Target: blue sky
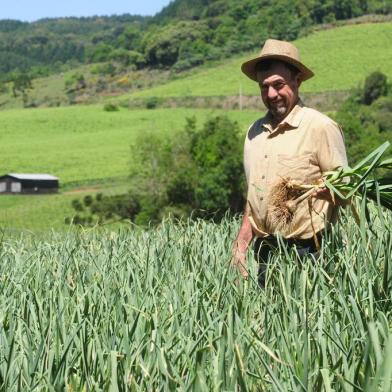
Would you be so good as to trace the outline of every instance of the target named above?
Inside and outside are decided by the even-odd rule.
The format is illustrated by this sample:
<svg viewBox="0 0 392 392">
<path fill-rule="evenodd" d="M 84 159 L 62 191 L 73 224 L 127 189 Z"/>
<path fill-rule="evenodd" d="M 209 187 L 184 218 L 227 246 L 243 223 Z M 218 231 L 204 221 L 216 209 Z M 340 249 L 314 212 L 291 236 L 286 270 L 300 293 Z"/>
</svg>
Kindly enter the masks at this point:
<svg viewBox="0 0 392 392">
<path fill-rule="evenodd" d="M 0 19 L 16 19 L 26 21 L 33 21 L 47 17 L 76 16 L 109 15 L 126 13 L 144 15 L 152 15 L 159 11 L 165 6 L 170 3 L 170 0 L 4 0 L 0 7 Z"/>
</svg>

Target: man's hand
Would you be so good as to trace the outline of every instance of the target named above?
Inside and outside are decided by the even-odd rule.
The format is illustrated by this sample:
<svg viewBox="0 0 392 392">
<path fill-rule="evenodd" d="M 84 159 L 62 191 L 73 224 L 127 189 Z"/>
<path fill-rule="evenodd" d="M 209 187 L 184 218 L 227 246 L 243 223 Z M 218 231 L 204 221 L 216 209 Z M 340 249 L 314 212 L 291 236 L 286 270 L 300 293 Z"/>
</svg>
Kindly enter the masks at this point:
<svg viewBox="0 0 392 392">
<path fill-rule="evenodd" d="M 349 202 L 349 201 L 339 198 L 336 194 L 332 194 L 330 190 L 326 187 L 322 187 L 324 188 L 317 189 L 312 195 L 313 198 L 324 200 L 334 205 L 339 206 L 345 206 L 350 203 Z"/>
<path fill-rule="evenodd" d="M 246 265 L 246 256 L 247 250 L 253 238 L 253 233 L 251 225 L 249 219 L 250 210 L 248 205 L 246 206 L 244 214 L 242 223 L 238 234 L 236 239 L 233 244 L 232 251 L 231 266 L 237 269 L 244 278 L 248 279 L 249 274 Z"/>
<path fill-rule="evenodd" d="M 240 272 L 244 279 L 248 279 L 249 274 L 248 271 L 246 267 L 246 251 L 244 252 L 240 251 L 237 246 L 234 246 L 232 253 L 231 266 L 235 268 Z"/>
</svg>

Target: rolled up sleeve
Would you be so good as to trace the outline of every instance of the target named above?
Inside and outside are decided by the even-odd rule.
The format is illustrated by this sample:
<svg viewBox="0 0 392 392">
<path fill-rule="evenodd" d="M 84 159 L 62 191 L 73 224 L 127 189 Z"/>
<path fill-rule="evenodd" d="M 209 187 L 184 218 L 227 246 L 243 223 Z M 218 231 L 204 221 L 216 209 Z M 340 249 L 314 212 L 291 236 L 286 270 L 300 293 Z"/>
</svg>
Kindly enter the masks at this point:
<svg viewBox="0 0 392 392">
<path fill-rule="evenodd" d="M 343 132 L 340 126 L 336 123 L 330 120 L 322 123 L 318 129 L 316 143 L 319 143 L 318 154 L 318 161 L 321 172 L 326 172 L 340 167 L 344 167 L 348 165 L 346 150 L 344 140 Z"/>
</svg>

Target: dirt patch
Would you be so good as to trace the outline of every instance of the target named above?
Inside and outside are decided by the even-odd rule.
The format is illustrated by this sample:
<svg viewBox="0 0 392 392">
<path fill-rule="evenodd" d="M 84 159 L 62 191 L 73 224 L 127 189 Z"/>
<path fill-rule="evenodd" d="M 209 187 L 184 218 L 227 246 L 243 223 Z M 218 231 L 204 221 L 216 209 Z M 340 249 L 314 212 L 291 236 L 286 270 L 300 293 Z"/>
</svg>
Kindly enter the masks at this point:
<svg viewBox="0 0 392 392">
<path fill-rule="evenodd" d="M 61 194 L 65 195 L 69 195 L 87 193 L 95 193 L 99 191 L 102 191 L 102 187 L 97 186 L 95 187 L 85 187 L 77 188 L 66 191 Z"/>
</svg>

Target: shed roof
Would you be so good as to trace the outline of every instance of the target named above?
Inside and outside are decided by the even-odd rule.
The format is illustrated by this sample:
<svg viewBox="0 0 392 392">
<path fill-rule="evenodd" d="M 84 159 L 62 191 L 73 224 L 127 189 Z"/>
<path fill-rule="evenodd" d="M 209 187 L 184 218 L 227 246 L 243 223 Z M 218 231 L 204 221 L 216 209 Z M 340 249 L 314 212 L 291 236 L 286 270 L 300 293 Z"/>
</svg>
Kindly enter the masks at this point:
<svg viewBox="0 0 392 392">
<path fill-rule="evenodd" d="M 20 180 L 59 180 L 58 177 L 53 176 L 48 174 L 38 174 L 18 173 L 9 173 L 4 176 L 10 176 Z"/>
</svg>

